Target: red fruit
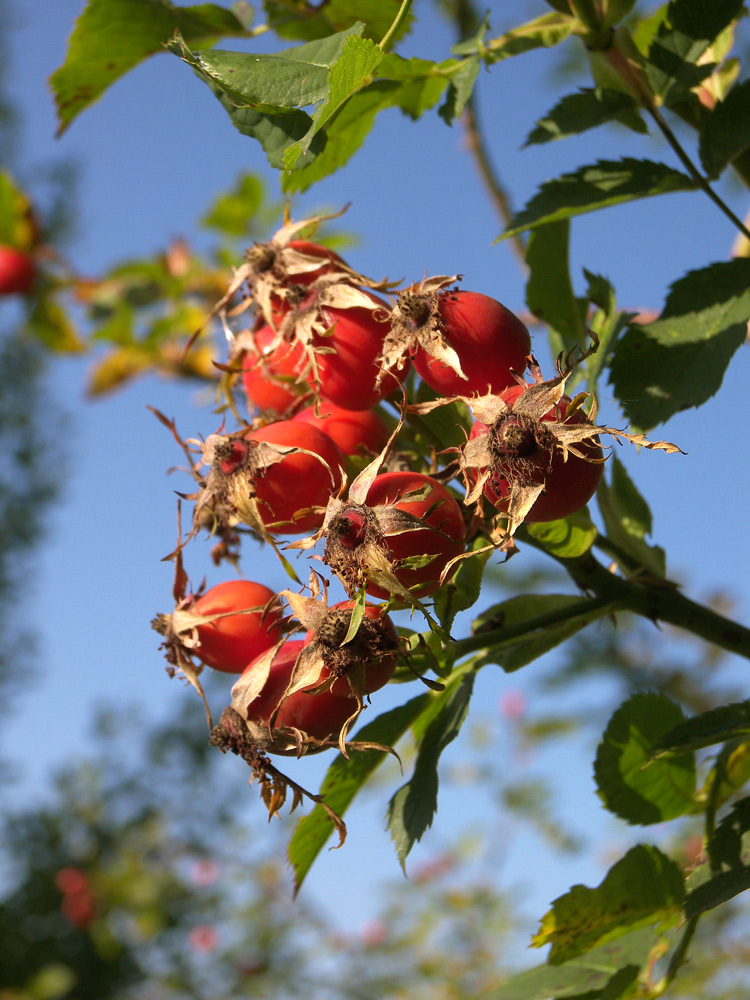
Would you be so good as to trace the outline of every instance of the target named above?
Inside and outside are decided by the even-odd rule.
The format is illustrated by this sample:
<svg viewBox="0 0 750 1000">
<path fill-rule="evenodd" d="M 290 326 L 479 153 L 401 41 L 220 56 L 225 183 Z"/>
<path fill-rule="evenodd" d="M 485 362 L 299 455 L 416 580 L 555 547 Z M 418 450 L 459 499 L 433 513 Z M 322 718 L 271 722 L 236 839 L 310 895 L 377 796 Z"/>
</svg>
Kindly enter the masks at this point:
<svg viewBox="0 0 750 1000">
<path fill-rule="evenodd" d="M 247 346 L 244 352 L 242 378 L 248 401 L 259 409 L 272 411 L 280 415 L 284 414 L 304 395 L 310 395 L 310 388 L 305 380 L 297 381 L 305 365 L 305 354 L 301 346 L 284 343 L 271 347 L 277 336 L 276 332 L 267 324 L 252 335 L 257 351 Z"/>
<path fill-rule="evenodd" d="M 36 276 L 36 265 L 28 253 L 7 245 L 0 245 L 0 295 L 27 294 L 33 286 Z"/>
<path fill-rule="evenodd" d="M 424 381 L 444 396 L 499 393 L 514 382 L 510 369 L 523 373 L 531 350 L 530 334 L 522 321 L 497 300 L 481 293 L 456 290 L 444 290 L 434 295 L 407 291 L 399 297 L 399 309 L 407 326 L 416 331 L 424 326 L 433 325 L 442 336 L 446 345 L 456 353 L 462 370 L 468 378 L 464 379 L 448 363 L 435 357 L 423 346 L 418 347 L 413 358 L 415 368 Z"/>
<path fill-rule="evenodd" d="M 289 522 L 274 530 L 291 534 L 313 532 L 322 524 L 324 513 L 311 513 L 295 520 L 294 516 L 300 509 L 318 506 L 325 508 L 332 493 L 341 487 L 341 470 L 344 466 L 344 459 L 340 450 L 327 434 L 302 421 L 287 420 L 274 423 L 245 435 L 245 440 L 304 448 L 313 454 L 296 453 L 287 455 L 283 460 L 260 471 L 254 477 L 254 486 L 264 523 L 269 526 L 276 522 Z"/>
<path fill-rule="evenodd" d="M 218 584 L 197 599 L 189 611 L 201 615 L 211 615 L 254 608 L 260 609 L 251 613 L 230 615 L 196 626 L 199 643 L 192 651 L 201 661 L 217 670 L 230 673 L 240 673 L 252 661 L 276 643 L 281 638 L 277 627 L 282 617 L 280 606 L 271 607 L 264 615 L 263 610 L 276 595 L 265 585 L 245 580 L 233 580 Z"/>
<path fill-rule="evenodd" d="M 347 690 L 341 698 L 328 689 L 313 695 L 307 692 L 317 685 L 311 685 L 290 695 L 282 704 L 274 723 L 274 728 L 287 727 L 296 729 L 313 739 L 324 740 L 330 737 L 336 738 L 346 722 L 357 711 L 357 699 Z M 304 644 L 302 640 L 291 640 L 282 645 L 273 658 L 268 678 L 259 695 L 247 705 L 247 717 L 249 721 L 267 728 L 271 716 L 288 686 L 296 660 Z M 324 667 L 316 683 L 322 682 L 330 673 Z M 251 672 L 255 666 L 253 661 L 243 673 Z"/>
<path fill-rule="evenodd" d="M 496 466 L 483 491 L 486 498 L 500 510 L 505 509 L 513 481 L 523 480 L 528 483 L 544 483 L 544 492 L 539 495 L 524 519 L 530 522 L 545 522 L 568 516 L 585 506 L 595 493 L 603 474 L 603 452 L 598 440 L 593 439 L 578 446 L 592 461 L 569 454 L 567 460 L 553 442 L 545 440 L 544 424 L 548 422 L 585 423 L 587 418 L 579 409 L 566 420 L 567 409 L 571 401 L 569 397 L 563 396 L 557 407 L 549 410 L 537 424 L 512 413 L 502 416 L 491 428 L 479 422 L 475 423 L 471 432 L 472 439 L 483 433 L 490 433 Z M 524 393 L 525 386 L 516 385 L 501 393 L 501 399 L 510 406 Z"/>
<path fill-rule="evenodd" d="M 352 456 L 366 452 L 377 454 L 383 449 L 389 437 L 390 432 L 384 420 L 375 410 L 350 410 L 342 408 L 326 400 L 321 400 L 318 407 L 319 415 L 315 412 L 315 405 L 309 406 L 296 413 L 293 419 L 305 422 L 325 432 L 338 446 L 344 455 Z"/>
<path fill-rule="evenodd" d="M 333 538 L 346 550 L 356 552 L 363 543 L 371 541 L 385 550 L 397 580 L 407 589 L 414 589 L 417 597 L 428 595 L 438 590 L 441 573 L 449 561 L 463 552 L 465 547 L 465 526 L 461 508 L 451 493 L 431 477 L 413 472 L 403 471 L 386 473 L 376 477 L 366 495 L 365 506 L 378 515 L 375 522 L 358 506 L 343 510 L 329 525 L 329 539 Z M 405 525 L 398 523 L 396 512 L 403 512 L 419 519 L 426 527 L 403 530 Z M 413 556 L 434 556 L 432 560 L 419 567 L 400 565 L 401 561 Z M 388 599 L 390 592 L 368 582 L 368 595 Z M 347 577 L 346 556 L 333 555 L 331 566 L 336 570 L 334 563 L 344 563 L 343 576 Z M 419 497 L 409 498 L 409 493 L 420 493 Z M 365 563 L 368 554 L 362 552 Z"/>
<path fill-rule="evenodd" d="M 379 605 L 366 604 L 364 617 L 353 640 L 342 646 L 348 631 L 355 602 L 345 601 L 330 607 L 326 615 L 316 628 L 307 632 L 303 645 L 308 646 L 315 643 L 326 667 L 339 677 L 331 687 L 331 694 L 341 699 L 351 698 L 351 688 L 344 676 L 356 667 L 364 676 L 362 694 L 370 694 L 384 686 L 393 675 L 398 659 L 398 635 L 392 621 Z"/>
<path fill-rule="evenodd" d="M 318 303 L 318 295 L 314 291 L 299 307 L 300 315 L 314 311 L 322 323 L 330 332 L 324 335 L 316 332 L 311 341 L 316 352 L 320 395 L 332 403 L 347 410 L 368 410 L 393 393 L 406 376 L 409 365 L 408 361 L 390 369 L 378 384 L 381 368 L 378 359 L 382 350 L 384 338 L 389 329 L 388 321 L 389 309 L 387 304 L 370 293 L 364 293 L 372 304 L 371 308 L 360 307 L 340 308 Z"/>
<path fill-rule="evenodd" d="M 87 876 L 80 868 L 72 867 L 66 867 L 58 871 L 55 877 L 55 885 L 62 893 L 66 895 L 83 893 L 88 890 L 89 885 Z"/>
</svg>

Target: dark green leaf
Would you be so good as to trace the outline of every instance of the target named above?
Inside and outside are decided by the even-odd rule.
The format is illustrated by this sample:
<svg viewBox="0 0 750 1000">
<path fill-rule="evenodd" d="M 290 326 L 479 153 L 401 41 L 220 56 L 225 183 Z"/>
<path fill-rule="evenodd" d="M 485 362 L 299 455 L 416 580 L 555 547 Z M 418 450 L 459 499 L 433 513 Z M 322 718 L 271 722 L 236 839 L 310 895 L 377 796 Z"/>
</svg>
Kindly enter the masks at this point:
<svg viewBox="0 0 750 1000">
<path fill-rule="evenodd" d="M 525 208 L 512 219 L 510 225 L 498 239 L 503 240 L 515 234 L 540 225 L 633 200 L 671 192 L 693 190 L 697 186 L 690 177 L 661 163 L 627 158 L 618 161 L 602 161 L 580 168 L 574 172 L 544 183 Z"/>
<path fill-rule="evenodd" d="M 353 752 L 349 759 L 339 755 L 330 766 L 320 789 L 328 806 L 342 816 L 362 786 L 372 773 L 388 756 L 382 751 Z M 295 874 L 295 886 L 298 891 L 311 866 L 333 831 L 334 825 L 321 805 L 317 805 L 310 813 L 300 819 L 289 844 L 288 855 Z M 403 705 L 382 714 L 357 732 L 355 739 L 359 741 L 376 742 L 388 746 L 395 744 L 429 703 L 430 695 L 422 694 Z"/>
<path fill-rule="evenodd" d="M 245 26 L 232 12 L 214 4 L 204 4 L 189 8 L 176 7 L 167 0 L 90 0 L 78 19 L 71 37 L 65 62 L 52 76 L 50 81 L 55 98 L 59 122 L 58 134 L 62 133 L 79 113 L 96 100 L 108 86 L 148 56 L 161 50 L 176 31 L 180 31 L 188 42 L 210 43 L 213 38 L 246 35 Z"/>
<path fill-rule="evenodd" d="M 714 869 L 724 868 L 738 869 L 750 862 L 750 797 L 745 797 L 734 804 L 730 812 L 724 816 L 714 831 L 709 844 L 709 852 Z"/>
<path fill-rule="evenodd" d="M 700 139 L 699 151 L 702 165 L 709 177 L 716 178 L 734 158 L 746 151 L 750 146 L 750 80 L 745 80 L 732 88 L 723 101 L 719 102 L 705 124 Z"/>
<path fill-rule="evenodd" d="M 277 114 L 264 112 L 245 107 L 237 108 L 228 97 L 212 87 L 213 91 L 228 114 L 235 128 L 243 134 L 258 141 L 265 153 L 269 163 L 273 168 L 284 169 L 284 153 L 287 148 L 304 137 L 309 130 L 312 120 L 308 114 L 300 110 Z M 326 133 L 319 133 L 314 137 L 307 155 L 309 160 L 321 153 L 326 146 Z"/>
<path fill-rule="evenodd" d="M 582 956 L 560 964 L 539 966 L 514 977 L 498 989 L 486 995 L 482 1000 L 549 1000 L 553 996 L 558 1000 L 573 1000 L 583 995 L 600 997 L 603 989 L 624 970 L 642 969 L 659 937 L 652 928 L 643 928 L 592 949 Z"/>
<path fill-rule="evenodd" d="M 533 49 L 556 46 L 568 38 L 577 24 L 577 19 L 569 14 L 551 12 L 513 29 L 507 33 L 485 43 L 478 44 L 477 50 L 489 64 L 522 54 Z"/>
<path fill-rule="evenodd" d="M 598 749 L 594 770 L 599 795 L 608 809 L 630 823 L 647 825 L 675 818 L 692 808 L 695 789 L 695 762 L 692 756 L 682 756 L 673 761 L 653 759 L 653 750 L 656 740 L 685 719 L 677 705 L 665 696 L 653 693 L 640 693 L 633 696 L 616 710 L 608 725 Z"/>
<path fill-rule="evenodd" d="M 635 929 L 652 925 L 669 926 L 678 920 L 684 895 L 684 880 L 680 866 L 653 846 L 641 844 L 633 848 L 611 868 L 600 885 L 595 890 L 582 885 L 574 885 L 569 892 L 555 900 L 550 911 L 542 918 L 539 931 L 531 941 L 534 946 L 552 945 L 548 960 L 552 964 L 563 963 L 587 952 L 594 946 L 616 939 Z"/>
<path fill-rule="evenodd" d="M 618 342 L 610 370 L 610 381 L 628 419 L 635 429 L 646 431 L 667 420 L 680 411 L 702 405 L 718 391 L 731 358 L 746 339 L 746 331 L 736 330 L 726 331 L 703 343 L 692 343 L 669 348 L 650 340 L 635 324 Z"/>
<path fill-rule="evenodd" d="M 637 113 L 637 104 L 631 96 L 620 91 L 596 88 L 563 97 L 547 115 L 539 121 L 526 140 L 525 145 L 539 144 L 581 133 L 616 119 L 625 112 Z M 648 128 L 636 114 L 634 120 L 640 123 L 639 131 L 646 132 Z"/>
<path fill-rule="evenodd" d="M 284 165 L 287 170 L 293 169 L 299 157 L 307 154 L 313 139 L 349 98 L 365 86 L 383 57 L 382 51 L 370 40 L 348 35 L 339 56 L 330 68 L 325 101 L 316 111 L 307 134 L 300 142 L 287 149 L 284 155 Z"/>
<path fill-rule="evenodd" d="M 667 12 L 667 22 L 676 30 L 693 39 L 704 40 L 707 44 L 713 41 L 725 27 L 741 15 L 744 0 L 712 0 L 708 3 L 703 0 L 671 0 Z"/>
<path fill-rule="evenodd" d="M 641 429 L 649 429 L 683 409 L 699 406 L 718 391 L 730 359 L 746 338 L 747 322 L 750 317 L 750 259 L 738 258 L 689 273 L 672 285 L 660 319 L 645 326 L 633 325 L 617 343 L 611 367 L 610 380 L 629 420 Z"/>
<path fill-rule="evenodd" d="M 750 867 L 743 867 L 738 869 L 731 869 L 721 873 L 698 887 L 688 895 L 685 901 L 685 914 L 688 919 L 695 917 L 727 901 L 740 893 L 750 889 Z"/>
<path fill-rule="evenodd" d="M 750 735 L 750 702 L 741 702 L 715 708 L 687 720 L 679 723 L 665 732 L 653 742 L 652 751 L 656 757 L 671 757 L 693 752 L 704 747 L 720 744 L 740 737 Z"/>
<path fill-rule="evenodd" d="M 438 764 L 441 753 L 457 736 L 467 715 L 475 677 L 473 669 L 468 669 L 451 680 L 445 690 L 434 698 L 430 713 L 432 719 L 421 736 L 412 778 L 397 791 L 389 803 L 388 814 L 388 825 L 402 868 L 412 847 L 431 825 L 437 806 L 438 782 Z"/>
<path fill-rule="evenodd" d="M 481 63 L 479 56 L 472 56 L 463 61 L 451 75 L 445 102 L 438 111 L 440 115 L 449 126 L 461 116 L 467 103 L 470 98 L 477 78 Z"/>
<path fill-rule="evenodd" d="M 586 304 L 575 296 L 569 269 L 569 238 L 570 224 L 567 219 L 533 229 L 527 244 L 526 261 L 529 268 L 529 275 L 526 286 L 526 302 L 531 312 L 548 325 L 562 338 L 562 348 L 569 349 L 586 343 L 586 324 L 585 320 Z"/>
<path fill-rule="evenodd" d="M 300 4 L 297 12 L 291 3 L 274 0 L 263 0 L 263 7 L 270 25 L 277 34 L 285 38 L 310 40 L 323 38 L 335 32 L 347 29 L 358 21 L 364 23 L 364 36 L 379 43 L 394 21 L 401 5 L 400 0 L 328 0 L 311 11 L 310 4 Z M 397 37 L 404 37 L 414 18 L 408 16 Z"/>
<path fill-rule="evenodd" d="M 473 636 L 479 636 L 486 631 L 487 645 L 481 655 L 480 665 L 497 664 L 509 673 L 521 668 L 557 646 L 571 636 L 609 612 L 609 606 L 595 605 L 585 599 L 569 595 L 553 594 L 529 594 L 511 598 L 489 608 L 472 623 Z"/>
<path fill-rule="evenodd" d="M 666 558 L 663 548 L 650 545 L 644 540 L 652 529 L 651 513 L 647 503 L 630 478 L 625 468 L 613 453 L 608 462 L 611 473 L 611 481 L 602 480 L 597 492 L 597 499 L 608 537 L 639 566 L 660 577 L 666 576 Z"/>
<path fill-rule="evenodd" d="M 655 95 L 668 106 L 684 99 L 692 89 L 713 72 L 714 65 L 703 63 L 697 66 L 697 62 L 708 46 L 705 40 L 695 40 L 677 30 L 671 30 L 663 26 L 652 42 L 644 69 L 646 78 Z"/>
</svg>

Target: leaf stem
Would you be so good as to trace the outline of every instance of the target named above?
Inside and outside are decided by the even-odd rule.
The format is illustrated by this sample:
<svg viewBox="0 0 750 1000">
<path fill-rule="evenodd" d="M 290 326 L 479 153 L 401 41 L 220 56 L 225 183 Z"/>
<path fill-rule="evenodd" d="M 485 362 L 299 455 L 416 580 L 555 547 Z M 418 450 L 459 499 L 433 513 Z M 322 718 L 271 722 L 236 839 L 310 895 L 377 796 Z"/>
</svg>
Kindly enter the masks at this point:
<svg viewBox="0 0 750 1000">
<path fill-rule="evenodd" d="M 412 0 L 402 0 L 400 8 L 392 24 L 379 44 L 380 51 L 387 52 L 394 37 L 400 29 L 409 13 L 412 4 Z"/>
<path fill-rule="evenodd" d="M 687 952 L 697 927 L 699 917 L 695 916 L 689 919 L 686 924 L 685 929 L 679 943 L 672 956 L 666 973 L 650 995 L 652 997 L 661 997 L 675 978 L 679 970 L 686 960 Z"/>
<path fill-rule="evenodd" d="M 750 660 L 750 629 L 719 614 L 707 607 L 691 600 L 670 584 L 657 582 L 650 578 L 628 580 L 614 574 L 604 567 L 590 551 L 576 558 L 553 556 L 565 569 L 580 588 L 612 603 L 622 609 L 631 611 L 654 622 L 663 622 L 677 626 L 721 648 Z M 519 533 L 528 543 L 544 550 L 544 546 L 525 533 Z"/>
<path fill-rule="evenodd" d="M 456 659 L 484 649 L 497 648 L 531 635 L 535 632 L 578 618 L 591 615 L 593 620 L 602 616 L 603 609 L 616 610 L 610 598 L 597 596 L 577 602 L 567 607 L 559 608 L 511 626 L 489 629 L 455 642 L 452 649 Z"/>
</svg>

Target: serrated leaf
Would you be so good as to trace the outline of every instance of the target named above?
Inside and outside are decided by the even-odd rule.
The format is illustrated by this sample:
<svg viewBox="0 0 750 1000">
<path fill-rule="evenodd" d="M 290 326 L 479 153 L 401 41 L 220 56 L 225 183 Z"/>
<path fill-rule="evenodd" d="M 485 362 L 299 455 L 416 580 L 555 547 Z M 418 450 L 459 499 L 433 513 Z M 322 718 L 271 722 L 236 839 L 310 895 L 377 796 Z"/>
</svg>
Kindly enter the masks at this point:
<svg viewBox="0 0 750 1000">
<path fill-rule="evenodd" d="M 750 735 L 750 700 L 723 706 L 709 710 L 671 727 L 653 742 L 652 751 L 655 757 L 672 757 L 696 751 L 705 747 L 723 743 L 744 736 Z"/>
<path fill-rule="evenodd" d="M 698 0 L 670 0 L 666 16 L 671 27 L 689 37 L 698 40 L 704 40 L 707 44 L 713 41 L 731 22 L 740 17 L 745 0 L 711 0 L 711 4 Z"/>
<path fill-rule="evenodd" d="M 548 960 L 552 964 L 562 963 L 587 952 L 594 946 L 613 940 L 637 928 L 655 925 L 668 926 L 678 921 L 684 894 L 684 880 L 680 866 L 652 845 L 638 844 L 611 868 L 600 885 L 595 890 L 582 885 L 574 885 L 569 892 L 554 901 L 551 909 L 542 919 L 538 933 L 531 940 L 536 947 L 552 944 Z"/>
<path fill-rule="evenodd" d="M 699 150 L 702 166 L 709 177 L 716 178 L 734 158 L 740 155 L 750 147 L 750 80 L 745 80 L 732 88 L 723 101 L 717 103 L 701 132 Z"/>
<path fill-rule="evenodd" d="M 647 503 L 639 492 L 619 459 L 613 453 L 608 462 L 611 473 L 611 483 L 603 479 L 597 491 L 597 499 L 608 537 L 638 564 L 656 576 L 664 577 L 666 573 L 666 555 L 662 548 L 648 544 L 645 539 L 652 529 L 652 517 Z"/>
<path fill-rule="evenodd" d="M 528 534 L 542 544 L 546 551 L 557 558 L 575 558 L 582 555 L 590 549 L 597 535 L 597 530 L 586 507 L 564 518 L 548 522 L 529 523 L 526 527 Z"/>
<path fill-rule="evenodd" d="M 180 31 L 188 42 L 210 42 L 213 38 L 247 35 L 245 26 L 232 12 L 215 4 L 204 4 L 186 9 L 175 6 L 167 0 L 89 0 L 72 33 L 65 62 L 51 77 L 50 82 L 55 99 L 59 122 L 58 135 L 62 133 L 79 113 L 99 98 L 105 89 L 145 58 L 161 50 L 176 31 Z"/>
<path fill-rule="evenodd" d="M 512 672 L 530 663 L 609 612 L 609 606 L 592 607 L 585 599 L 569 595 L 553 594 L 532 594 L 517 596 L 490 607 L 472 623 L 472 632 L 478 638 L 484 630 L 493 633 L 487 637 L 487 645 L 481 653 L 480 665 L 497 664 L 507 672 Z"/>
<path fill-rule="evenodd" d="M 523 210 L 514 216 L 508 228 L 498 237 L 498 241 L 537 226 L 638 199 L 679 191 L 695 190 L 696 184 L 689 176 L 658 162 L 625 158 L 618 161 L 601 160 L 543 184 Z"/>
<path fill-rule="evenodd" d="M 510 979 L 499 988 L 486 995 L 482 1000 L 549 1000 L 553 996 L 558 1000 L 571 1000 L 585 996 L 593 998 L 601 996 L 601 991 L 624 969 L 642 969 L 659 937 L 652 928 L 643 928 L 591 949 L 582 956 L 560 964 L 538 966 Z"/>
<path fill-rule="evenodd" d="M 284 157 L 285 168 L 291 170 L 300 156 L 306 154 L 314 137 L 351 96 L 363 88 L 367 83 L 383 57 L 382 50 L 370 40 L 361 38 L 353 34 L 347 37 L 339 56 L 331 66 L 328 75 L 326 99 L 315 114 L 308 132 L 299 142 L 288 149 Z"/>
<path fill-rule="evenodd" d="M 286 149 L 306 135 L 309 130 L 312 120 L 308 114 L 300 110 L 279 114 L 267 113 L 249 108 L 236 108 L 228 97 L 214 89 L 215 95 L 229 115 L 233 125 L 241 133 L 258 141 L 265 152 L 269 165 L 277 169 L 283 169 L 284 163 L 283 157 Z M 321 133 L 315 136 L 308 151 L 309 160 L 321 153 L 326 146 L 326 133 Z"/>
<path fill-rule="evenodd" d="M 529 275 L 526 286 L 526 302 L 531 312 L 548 325 L 561 337 L 563 347 L 567 349 L 584 344 L 586 340 L 585 303 L 576 297 L 571 280 L 569 266 L 569 242 L 570 224 L 568 219 L 535 228 L 530 235 L 527 246 L 526 261 L 529 268 Z"/>
<path fill-rule="evenodd" d="M 462 114 L 471 97 L 481 64 L 480 56 L 471 56 L 462 61 L 451 75 L 445 101 L 439 110 L 439 114 L 448 125 L 452 125 Z"/>
<path fill-rule="evenodd" d="M 263 0 L 263 7 L 270 26 L 280 37 L 309 40 L 324 38 L 334 32 L 344 30 L 359 21 L 364 23 L 363 36 L 378 42 L 385 36 L 399 11 L 401 0 L 329 0 L 316 6 L 313 12 L 308 4 L 299 5 L 299 12 L 287 2 L 275 0 Z M 409 14 L 396 37 L 404 37 L 413 21 L 413 16 Z"/>
<path fill-rule="evenodd" d="M 481 45 L 477 44 L 477 49 L 488 64 L 516 56 L 540 47 L 554 47 L 567 39 L 578 23 L 577 19 L 570 15 L 557 12 L 550 12 Z"/>
<path fill-rule="evenodd" d="M 667 697 L 654 693 L 639 693 L 629 699 L 615 711 L 599 744 L 594 770 L 599 795 L 609 810 L 632 824 L 649 825 L 681 816 L 692 807 L 695 793 L 695 762 L 692 756 L 685 755 L 673 761 L 653 759 L 654 744 L 663 735 L 685 719 L 681 709 Z"/>
<path fill-rule="evenodd" d="M 349 759 L 339 755 L 330 766 L 323 781 L 320 791 L 329 807 L 341 817 L 374 770 L 386 759 L 386 752 L 373 750 L 353 753 Z M 300 819 L 289 844 L 288 856 L 295 873 L 295 890 L 298 891 L 315 859 L 334 830 L 334 824 L 321 805 L 317 805 L 310 813 Z M 426 707 L 430 699 L 429 694 L 421 694 L 403 705 L 382 714 L 358 731 L 356 740 L 392 746 L 398 741 Z"/>
<path fill-rule="evenodd" d="M 467 715 L 475 677 L 473 669 L 467 669 L 448 684 L 443 692 L 435 696 L 430 711 L 432 718 L 421 738 L 411 779 L 396 792 L 388 806 L 388 825 L 402 868 L 411 849 L 431 825 L 437 806 L 438 782 L 438 764 L 441 753 L 457 736 Z"/>
<path fill-rule="evenodd" d="M 377 81 L 366 88 L 353 95 L 339 112 L 324 133 L 317 133 L 314 142 L 324 140 L 325 148 L 319 152 L 313 161 L 304 163 L 304 168 L 282 176 L 282 188 L 285 193 L 303 192 L 315 183 L 344 166 L 361 145 L 372 126 L 378 112 L 395 104 L 402 89 L 398 83 L 389 81 Z"/>
<path fill-rule="evenodd" d="M 688 273 L 672 286 L 660 319 L 643 327 L 634 323 L 616 345 L 611 365 L 610 380 L 629 420 L 640 429 L 649 429 L 683 409 L 699 406 L 718 391 L 731 357 L 746 339 L 748 319 L 750 315 L 750 258 L 737 258 Z"/>
<path fill-rule="evenodd" d="M 617 119 L 627 111 L 636 116 L 634 120 L 640 123 L 639 131 L 646 132 L 648 128 L 637 115 L 638 106 L 634 98 L 621 91 L 599 88 L 565 96 L 538 122 L 527 138 L 524 145 L 540 144 L 574 135 L 600 126 Z"/>
</svg>

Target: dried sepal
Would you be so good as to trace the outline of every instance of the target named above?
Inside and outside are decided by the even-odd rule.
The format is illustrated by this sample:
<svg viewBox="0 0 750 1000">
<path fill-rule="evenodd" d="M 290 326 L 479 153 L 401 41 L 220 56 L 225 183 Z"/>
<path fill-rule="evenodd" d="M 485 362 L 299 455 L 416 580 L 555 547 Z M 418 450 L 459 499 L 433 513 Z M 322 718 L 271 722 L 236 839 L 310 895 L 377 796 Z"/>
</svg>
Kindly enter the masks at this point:
<svg viewBox="0 0 750 1000">
<path fill-rule="evenodd" d="M 286 800 L 289 789 L 293 792 L 291 812 L 306 798 L 322 806 L 331 820 L 339 835 L 338 847 L 342 846 L 346 838 L 346 827 L 340 816 L 325 803 L 323 796 L 309 792 L 276 768 L 256 741 L 249 726 L 233 708 L 229 707 L 223 711 L 218 724 L 211 730 L 210 744 L 225 753 L 231 752 L 241 757 L 253 769 L 248 783 L 258 782 L 261 790 L 261 797 L 268 810 L 269 820 L 280 811 Z"/>
<path fill-rule="evenodd" d="M 434 358 L 450 367 L 462 378 L 467 378 L 461 367 L 459 357 L 449 342 L 440 312 L 440 294 L 461 279 L 460 275 L 447 276 L 443 275 L 428 278 L 413 284 L 399 293 L 391 315 L 391 328 L 385 339 L 379 361 L 383 373 L 399 365 L 417 349 L 421 348 Z"/>
</svg>

